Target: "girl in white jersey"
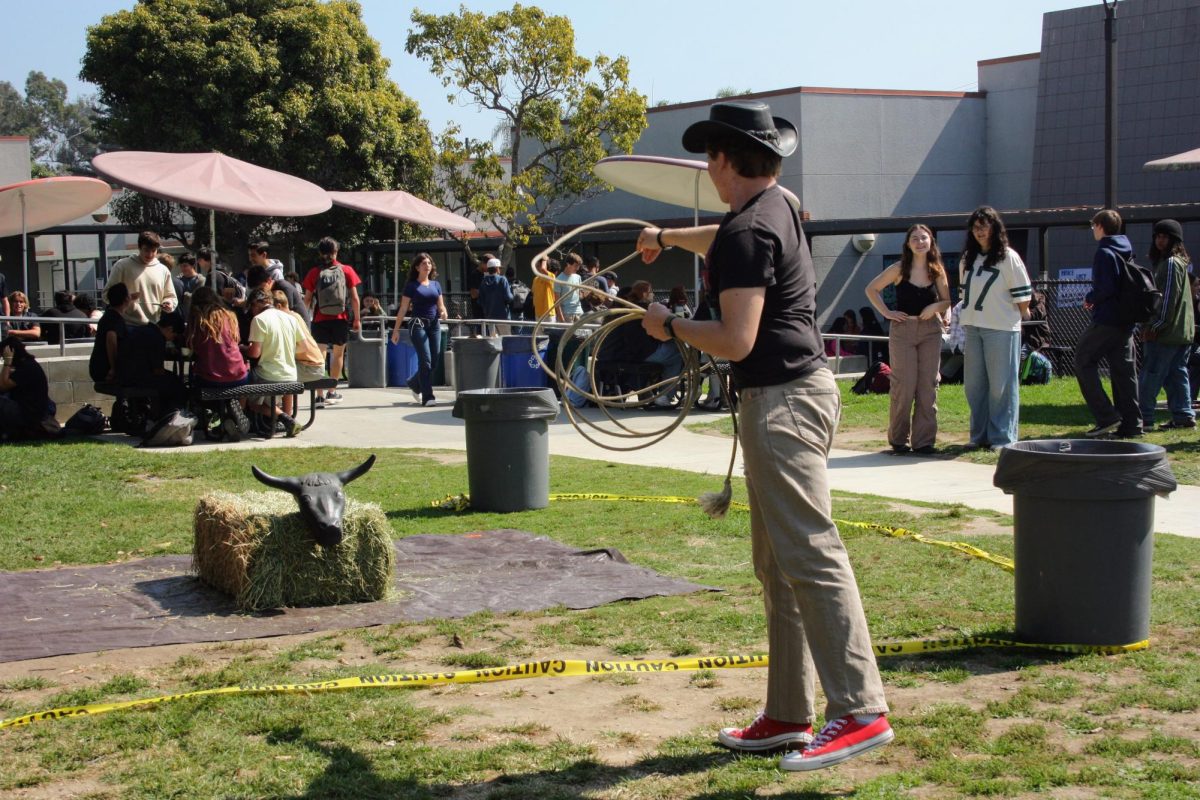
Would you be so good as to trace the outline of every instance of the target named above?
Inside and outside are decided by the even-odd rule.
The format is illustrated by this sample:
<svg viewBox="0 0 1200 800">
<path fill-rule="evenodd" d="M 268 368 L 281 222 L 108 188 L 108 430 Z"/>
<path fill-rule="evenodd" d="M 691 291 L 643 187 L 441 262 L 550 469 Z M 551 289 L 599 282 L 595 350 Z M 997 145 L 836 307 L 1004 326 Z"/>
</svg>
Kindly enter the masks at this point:
<svg viewBox="0 0 1200 800">
<path fill-rule="evenodd" d="M 1016 441 L 1019 415 L 1020 328 L 1022 320 L 1029 318 L 1028 307 L 1032 291 L 1027 271 L 1019 255 L 1009 247 L 1005 227 L 998 213 L 991 207 L 981 206 L 971 214 L 960 266 L 960 285 L 963 301 L 960 319 L 965 336 L 964 357 L 964 388 L 970 411 L 970 447 L 995 449 Z"/>
</svg>

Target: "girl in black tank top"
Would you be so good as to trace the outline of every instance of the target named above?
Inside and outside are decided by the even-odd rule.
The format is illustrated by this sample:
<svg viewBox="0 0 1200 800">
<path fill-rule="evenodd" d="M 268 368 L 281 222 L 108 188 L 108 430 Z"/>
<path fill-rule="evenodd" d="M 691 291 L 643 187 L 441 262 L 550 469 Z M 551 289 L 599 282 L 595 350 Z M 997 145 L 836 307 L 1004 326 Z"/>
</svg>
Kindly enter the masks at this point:
<svg viewBox="0 0 1200 800">
<path fill-rule="evenodd" d="M 936 286 L 932 283 L 925 286 L 919 286 L 907 280 L 902 279 L 895 287 L 896 297 L 896 310 L 913 317 L 919 317 L 925 308 L 939 300 Z"/>
<path fill-rule="evenodd" d="M 939 251 L 930 229 L 923 225 L 913 225 L 907 233 L 901 262 L 891 265 L 869 284 L 865 294 L 881 315 L 890 321 L 889 350 L 891 373 L 888 438 L 894 452 L 898 454 L 914 451 L 921 454 L 933 453 L 937 430 L 936 405 L 942 332 L 941 315 L 949 306 L 949 289 Z M 889 285 L 894 286 L 896 301 L 894 310 L 884 306 L 880 292 Z M 913 283 L 913 276 L 930 282 L 924 286 Z"/>
</svg>

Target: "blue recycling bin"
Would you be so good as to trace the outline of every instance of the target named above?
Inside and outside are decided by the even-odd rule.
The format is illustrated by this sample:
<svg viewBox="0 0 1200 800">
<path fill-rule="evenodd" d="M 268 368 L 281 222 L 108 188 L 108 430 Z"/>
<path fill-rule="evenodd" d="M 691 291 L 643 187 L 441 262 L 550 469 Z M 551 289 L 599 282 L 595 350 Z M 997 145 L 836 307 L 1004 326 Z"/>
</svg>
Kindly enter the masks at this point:
<svg viewBox="0 0 1200 800">
<path fill-rule="evenodd" d="M 501 387 L 506 388 L 544 388 L 549 385 L 548 378 L 533 353 L 532 337 L 528 335 L 506 335 L 501 337 Z M 548 350 L 549 337 L 538 337 L 537 346 L 538 353 L 544 361 Z"/>
<path fill-rule="evenodd" d="M 418 359 L 408 330 L 401 329 L 398 343 L 392 343 L 390 336 L 387 345 L 386 369 L 387 387 L 406 387 L 408 380 L 418 372 Z"/>
</svg>

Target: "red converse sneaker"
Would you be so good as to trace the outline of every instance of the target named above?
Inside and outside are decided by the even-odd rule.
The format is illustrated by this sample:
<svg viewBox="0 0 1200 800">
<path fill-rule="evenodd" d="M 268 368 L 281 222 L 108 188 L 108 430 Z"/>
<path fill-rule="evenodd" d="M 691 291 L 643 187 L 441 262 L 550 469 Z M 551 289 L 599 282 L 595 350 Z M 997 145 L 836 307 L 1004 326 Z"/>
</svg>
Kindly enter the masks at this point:
<svg viewBox="0 0 1200 800">
<path fill-rule="evenodd" d="M 724 728 L 719 731 L 718 737 L 719 743 L 733 750 L 747 752 L 756 752 L 773 750 L 791 746 L 802 747 L 813 741 L 812 725 L 777 721 L 760 713 L 750 725 L 744 728 Z"/>
<path fill-rule="evenodd" d="M 884 714 L 867 724 L 859 723 L 852 715 L 828 721 L 818 735 L 802 752 L 785 754 L 780 763 L 780 769 L 792 771 L 804 771 L 824 768 L 840 763 L 891 741 L 895 736 Z"/>
</svg>

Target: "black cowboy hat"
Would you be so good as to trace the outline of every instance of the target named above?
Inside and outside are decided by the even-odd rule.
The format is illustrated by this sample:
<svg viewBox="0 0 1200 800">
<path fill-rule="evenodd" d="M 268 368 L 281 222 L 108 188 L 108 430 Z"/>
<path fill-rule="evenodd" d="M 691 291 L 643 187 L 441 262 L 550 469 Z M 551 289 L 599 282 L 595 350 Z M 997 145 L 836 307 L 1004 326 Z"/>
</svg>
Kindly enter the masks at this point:
<svg viewBox="0 0 1200 800">
<path fill-rule="evenodd" d="M 787 157 L 795 151 L 798 144 L 798 132 L 793 124 L 782 118 L 772 116 L 768 104 L 750 99 L 717 103 L 711 106 L 709 119 L 694 123 L 685 130 L 682 141 L 685 150 L 695 153 L 705 153 L 708 138 L 719 132 L 726 132 L 742 135 L 763 146 L 782 157 Z"/>
</svg>

